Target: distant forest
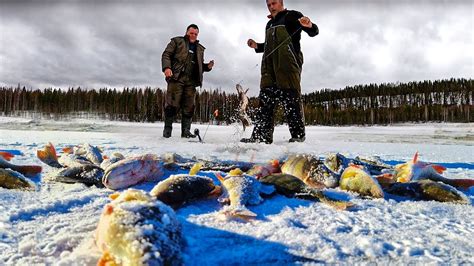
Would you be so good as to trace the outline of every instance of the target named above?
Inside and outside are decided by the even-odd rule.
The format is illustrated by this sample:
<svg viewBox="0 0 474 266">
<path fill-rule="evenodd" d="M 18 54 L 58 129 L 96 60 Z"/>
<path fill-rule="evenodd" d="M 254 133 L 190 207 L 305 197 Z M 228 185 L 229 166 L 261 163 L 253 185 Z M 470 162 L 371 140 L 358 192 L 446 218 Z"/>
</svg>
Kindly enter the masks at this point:
<svg viewBox="0 0 474 266">
<path fill-rule="evenodd" d="M 473 91 L 473 79 L 450 79 L 446 80 L 375 84 L 350 86 L 340 90 L 326 89 L 302 95 L 306 125 L 362 125 L 387 124 L 405 122 L 474 122 Z M 56 89 L 49 88 L 33 90 L 18 86 L 18 87 L 0 87 L 0 116 L 19 116 L 31 118 L 65 119 L 70 118 L 97 118 L 122 121 L 147 122 L 163 121 L 164 91 L 158 88 L 126 88 L 120 89 L 102 88 L 97 90 L 80 88 Z M 216 89 L 211 91 L 203 90 L 198 92 L 194 121 L 204 123 L 235 123 L 239 104 L 237 94 Z M 249 114 L 253 119 L 258 105 L 258 98 L 250 98 Z M 282 110 L 278 109 L 276 113 L 276 123 L 282 124 L 285 120 Z M 217 117 L 212 116 L 216 109 L 220 112 Z"/>
</svg>

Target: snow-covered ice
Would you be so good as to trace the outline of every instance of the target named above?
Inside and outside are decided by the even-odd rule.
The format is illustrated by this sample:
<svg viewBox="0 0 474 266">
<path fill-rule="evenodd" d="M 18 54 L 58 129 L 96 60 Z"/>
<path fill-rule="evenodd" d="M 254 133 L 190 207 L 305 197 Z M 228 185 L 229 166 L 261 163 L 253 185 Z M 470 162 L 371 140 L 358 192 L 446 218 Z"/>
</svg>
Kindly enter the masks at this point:
<svg viewBox="0 0 474 266">
<path fill-rule="evenodd" d="M 357 207 L 350 211 L 338 211 L 321 203 L 278 196 L 267 198 L 261 205 L 247 207 L 259 216 L 251 222 L 225 220 L 218 214 L 222 207 L 215 198 L 189 203 L 177 211 L 178 218 L 182 223 L 186 245 L 182 252 L 186 265 L 237 264 L 290 264 L 339 263 L 348 264 L 359 263 L 474 264 L 474 218 L 473 205 L 460 205 L 428 201 L 421 202 L 388 195 L 383 199 L 362 199 L 353 194 L 348 194 Z M 32 121 L 27 119 L 0 117 L 0 149 L 20 151 L 24 154 L 12 158 L 15 164 L 42 164 L 45 173 L 54 170 L 36 159 L 36 151 L 50 141 L 59 149 L 65 146 L 86 143 L 99 146 L 109 155 L 117 151 L 127 155 L 174 152 L 186 157 L 263 162 L 292 153 L 309 153 L 323 157 L 330 152 L 341 152 L 351 157 L 358 155 L 370 156 L 377 155 L 390 163 L 410 160 L 418 150 L 421 160 L 440 163 L 448 167 L 446 176 L 454 178 L 474 178 L 474 124 L 410 124 L 364 127 L 307 127 L 307 139 L 305 143 L 288 143 L 289 135 L 287 126 L 276 126 L 273 145 L 238 143 L 239 138 L 250 136 L 251 128 L 243 133 L 240 126 L 195 125 L 205 137 L 205 143 L 191 142 L 179 137 L 180 130 L 178 122 L 174 124 L 173 138 L 162 139 L 163 123 L 150 124 L 85 120 L 63 121 Z M 103 207 L 112 191 L 83 185 L 42 182 L 38 176 L 32 180 L 41 187 L 36 192 L 25 192 L 0 188 L 0 264 L 29 265 L 35 264 L 58 265 L 95 265 L 100 255 L 94 244 L 93 235 Z M 134 187 L 150 191 L 155 184 L 143 184 Z M 473 202 L 474 186 L 465 193 Z"/>
</svg>

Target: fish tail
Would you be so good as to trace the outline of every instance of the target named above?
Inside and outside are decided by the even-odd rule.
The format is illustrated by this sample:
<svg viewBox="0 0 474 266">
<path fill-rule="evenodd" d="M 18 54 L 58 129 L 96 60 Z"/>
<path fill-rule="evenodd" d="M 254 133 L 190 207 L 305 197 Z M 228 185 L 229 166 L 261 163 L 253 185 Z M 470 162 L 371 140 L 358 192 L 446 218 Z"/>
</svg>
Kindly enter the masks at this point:
<svg viewBox="0 0 474 266">
<path fill-rule="evenodd" d="M 5 160 L 10 161 L 15 155 L 9 152 L 4 151 L 0 151 L 0 157 L 3 157 Z"/>
<path fill-rule="evenodd" d="M 117 265 L 115 261 L 111 255 L 110 256 L 109 252 L 104 252 L 99 260 L 98 259 L 97 266 L 104 266 Z"/>
<path fill-rule="evenodd" d="M 445 167 L 441 165 L 432 165 L 432 167 L 437 173 L 442 174 L 445 170 L 446 172 L 446 167 Z"/>
<path fill-rule="evenodd" d="M 225 180 L 220 173 L 215 173 L 215 175 L 220 182 L 223 183 Z"/>
<path fill-rule="evenodd" d="M 417 150 L 414 156 L 412 161 L 414 162 L 412 163 L 417 163 L 418 162 L 418 158 L 419 154 Z"/>
<path fill-rule="evenodd" d="M 59 165 L 58 159 L 55 148 L 51 142 L 49 142 L 44 148 L 43 150 L 37 150 L 37 157 L 43 162 L 48 165 L 55 167 L 57 167 L 57 165 Z"/>
<path fill-rule="evenodd" d="M 331 197 L 323 193 L 322 191 L 318 190 L 312 190 L 311 189 L 310 194 L 319 199 L 321 202 L 333 207 L 338 210 L 346 210 L 355 207 L 355 204 L 349 201 L 338 199 Z"/>
<path fill-rule="evenodd" d="M 41 166 L 31 165 L 22 165 L 24 166 L 19 166 L 15 169 L 19 172 L 25 175 L 28 175 L 33 176 L 38 174 L 41 173 L 42 169 L 42 167 Z"/>
<path fill-rule="evenodd" d="M 374 184 L 371 188 L 371 193 L 372 197 L 377 198 L 384 198 L 384 193 L 380 185 L 381 184 L 376 184 L 376 185 Z"/>
<path fill-rule="evenodd" d="M 446 183 L 457 188 L 460 188 L 467 189 L 473 186 L 474 186 L 474 179 L 446 179 L 450 181 L 447 181 Z"/>
<path fill-rule="evenodd" d="M 232 208 L 225 210 L 222 212 L 225 216 L 235 218 L 239 218 L 247 221 L 251 219 L 253 219 L 257 217 L 257 214 L 249 210 L 245 207 L 241 207 L 243 206 L 236 208 Z"/>
</svg>

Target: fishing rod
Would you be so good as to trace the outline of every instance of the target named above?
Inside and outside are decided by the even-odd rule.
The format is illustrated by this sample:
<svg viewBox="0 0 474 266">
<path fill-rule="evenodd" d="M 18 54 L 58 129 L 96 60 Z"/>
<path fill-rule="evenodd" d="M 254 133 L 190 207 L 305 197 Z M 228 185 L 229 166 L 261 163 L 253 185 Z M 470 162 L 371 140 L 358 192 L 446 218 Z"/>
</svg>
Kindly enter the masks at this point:
<svg viewBox="0 0 474 266">
<path fill-rule="evenodd" d="M 216 109 L 213 114 L 212 113 L 209 117 L 209 122 L 207 126 L 203 136 L 201 138 L 200 133 L 200 132 L 198 128 L 197 127 L 194 131 L 194 134 L 198 137 L 199 141 L 199 142 L 203 143 L 204 141 L 204 139 L 211 124 L 213 116 L 215 117 L 213 118 L 217 118 L 218 114 L 218 109 Z"/>
</svg>

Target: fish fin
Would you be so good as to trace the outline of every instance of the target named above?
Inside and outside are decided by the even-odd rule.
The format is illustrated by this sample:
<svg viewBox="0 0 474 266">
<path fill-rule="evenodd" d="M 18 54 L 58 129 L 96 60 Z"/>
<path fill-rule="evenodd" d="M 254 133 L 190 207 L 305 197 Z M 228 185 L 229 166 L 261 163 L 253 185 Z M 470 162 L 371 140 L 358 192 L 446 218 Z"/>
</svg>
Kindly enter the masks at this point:
<svg viewBox="0 0 474 266">
<path fill-rule="evenodd" d="M 67 147 L 62 148 L 62 150 L 64 153 L 71 154 L 73 153 L 73 147 L 69 146 Z"/>
<path fill-rule="evenodd" d="M 116 192 L 114 193 L 109 195 L 109 199 L 114 200 L 120 196 L 120 192 Z"/>
<path fill-rule="evenodd" d="M 221 177 L 223 176 L 219 173 L 215 173 L 215 175 L 220 182 L 223 183 L 225 181 L 224 177 Z"/>
<path fill-rule="evenodd" d="M 382 188 L 379 183 L 378 185 L 377 183 L 377 186 L 372 186 L 371 191 L 371 197 L 376 198 L 384 198 L 384 193 Z"/>
<path fill-rule="evenodd" d="M 203 165 L 203 163 L 199 162 L 198 162 L 194 164 L 191 168 L 189 172 L 189 175 L 195 175 L 199 172 Z"/>
<path fill-rule="evenodd" d="M 112 205 L 108 204 L 106 205 L 105 205 L 104 209 L 104 213 L 108 215 L 110 215 L 112 212 L 113 214 L 114 208 Z"/>
<path fill-rule="evenodd" d="M 310 195 L 314 196 L 320 200 L 320 202 L 324 203 L 338 210 L 346 210 L 352 208 L 356 206 L 355 204 L 349 201 L 347 201 L 331 197 L 319 190 L 310 190 Z"/>
<path fill-rule="evenodd" d="M 275 159 L 274 159 L 270 161 L 270 164 L 273 166 L 271 167 L 278 168 L 280 167 L 280 163 L 279 160 Z"/>
<path fill-rule="evenodd" d="M 211 197 L 217 197 L 221 195 L 222 193 L 222 187 L 217 185 L 216 185 L 212 191 L 208 193 L 208 196 Z"/>
<path fill-rule="evenodd" d="M 391 173 L 385 173 L 380 175 L 379 175 L 375 177 L 380 184 L 380 182 L 387 183 L 393 183 L 395 182 L 394 178 L 395 176 Z"/>
<path fill-rule="evenodd" d="M 9 152 L 0 151 L 0 157 L 3 157 L 5 160 L 10 161 L 15 155 Z"/>
<path fill-rule="evenodd" d="M 31 165 L 22 165 L 24 166 L 19 166 L 15 169 L 19 172 L 25 175 L 33 176 L 38 174 L 41 173 L 42 169 L 42 167 L 41 166 Z"/>
<path fill-rule="evenodd" d="M 113 258 L 109 253 L 110 252 L 104 252 L 99 260 L 98 259 L 97 266 L 116 266 L 118 265 Z"/>
<path fill-rule="evenodd" d="M 453 186 L 457 188 L 460 188 L 467 189 L 473 186 L 474 186 L 474 179 L 448 179 L 449 181 L 449 185 Z"/>
<path fill-rule="evenodd" d="M 393 179 L 394 175 L 391 173 L 386 173 L 379 175 L 375 178 L 384 180 L 389 179 Z"/>
<path fill-rule="evenodd" d="M 249 221 L 249 220 L 257 217 L 257 214 L 251 211 L 244 207 L 243 207 L 236 209 L 232 209 L 224 210 L 222 213 L 226 216 L 234 218 L 239 218 L 244 220 Z"/>
<path fill-rule="evenodd" d="M 445 167 L 441 165 L 432 165 L 432 167 L 437 173 L 442 174 L 445 170 L 446 172 L 446 167 Z"/>
<path fill-rule="evenodd" d="M 417 163 L 418 162 L 418 158 L 419 154 L 418 151 L 417 151 L 414 156 L 412 161 L 414 162 L 412 163 Z"/>
<path fill-rule="evenodd" d="M 54 146 L 50 141 L 44 148 L 43 150 L 37 150 L 37 157 L 43 162 L 49 165 L 52 163 L 50 162 L 55 162 L 52 164 L 59 164 L 58 162 L 58 158 Z"/>
<path fill-rule="evenodd" d="M 383 188 L 385 188 L 396 182 L 394 179 L 394 175 L 391 173 L 385 173 L 380 175 L 379 175 L 375 177 L 376 179 L 382 187 Z"/>
</svg>

